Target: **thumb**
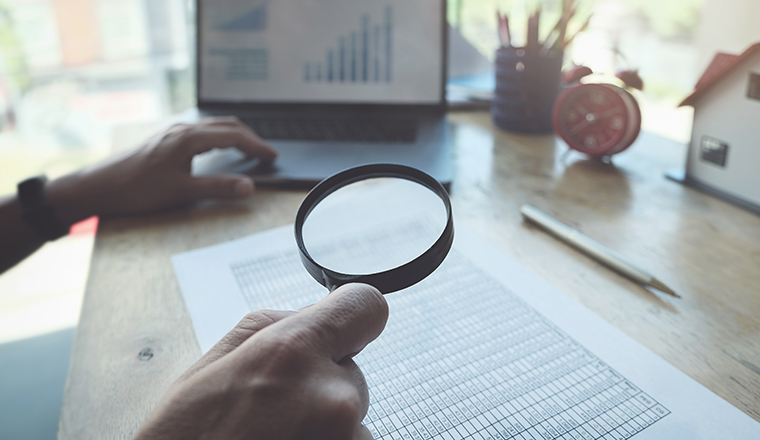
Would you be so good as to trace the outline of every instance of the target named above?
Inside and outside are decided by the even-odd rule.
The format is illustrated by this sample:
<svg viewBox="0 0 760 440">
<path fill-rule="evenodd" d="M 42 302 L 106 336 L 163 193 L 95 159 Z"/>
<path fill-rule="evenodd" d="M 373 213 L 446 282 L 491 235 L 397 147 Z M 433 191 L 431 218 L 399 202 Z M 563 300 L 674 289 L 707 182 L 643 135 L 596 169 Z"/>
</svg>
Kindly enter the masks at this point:
<svg viewBox="0 0 760 440">
<path fill-rule="evenodd" d="M 248 197 L 253 193 L 255 186 L 253 180 L 248 177 L 240 175 L 222 175 L 218 176 L 213 176 L 195 177 L 191 178 L 188 194 L 191 200 L 212 199 L 240 199 Z"/>
<path fill-rule="evenodd" d="M 389 312 L 386 300 L 378 290 L 366 284 L 347 284 L 337 289 L 317 303 L 300 311 L 286 320 L 281 321 L 268 330 L 274 331 L 275 326 L 280 333 L 301 330 L 304 338 L 310 341 L 317 349 L 337 363 L 358 353 L 381 333 L 385 326 Z"/>
</svg>

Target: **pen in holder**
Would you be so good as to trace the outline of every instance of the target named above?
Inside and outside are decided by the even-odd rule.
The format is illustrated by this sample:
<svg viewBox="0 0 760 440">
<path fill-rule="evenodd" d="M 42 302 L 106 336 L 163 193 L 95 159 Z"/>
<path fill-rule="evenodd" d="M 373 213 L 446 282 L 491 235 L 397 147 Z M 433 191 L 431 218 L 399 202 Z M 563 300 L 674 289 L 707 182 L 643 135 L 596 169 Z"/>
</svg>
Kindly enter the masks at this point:
<svg viewBox="0 0 760 440">
<path fill-rule="evenodd" d="M 492 106 L 492 117 L 495 125 L 504 130 L 527 133 L 553 133 L 552 116 L 552 109 L 560 90 L 561 74 L 563 55 L 562 51 L 534 51 L 508 45 L 497 50 L 495 63 L 496 85 Z"/>
</svg>

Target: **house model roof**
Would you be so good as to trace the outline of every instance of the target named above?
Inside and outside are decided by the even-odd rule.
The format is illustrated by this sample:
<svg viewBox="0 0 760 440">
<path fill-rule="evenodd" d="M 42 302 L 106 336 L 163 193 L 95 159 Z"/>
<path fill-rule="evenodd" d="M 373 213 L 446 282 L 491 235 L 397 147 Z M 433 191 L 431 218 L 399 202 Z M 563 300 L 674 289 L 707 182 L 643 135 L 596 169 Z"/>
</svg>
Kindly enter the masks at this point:
<svg viewBox="0 0 760 440">
<path fill-rule="evenodd" d="M 720 81 L 720 79 L 754 54 L 760 54 L 760 43 L 756 43 L 748 48 L 740 55 L 730 54 L 719 52 L 715 56 L 696 84 L 694 92 L 681 102 L 680 106 L 693 105 L 702 94 L 713 85 Z"/>
</svg>

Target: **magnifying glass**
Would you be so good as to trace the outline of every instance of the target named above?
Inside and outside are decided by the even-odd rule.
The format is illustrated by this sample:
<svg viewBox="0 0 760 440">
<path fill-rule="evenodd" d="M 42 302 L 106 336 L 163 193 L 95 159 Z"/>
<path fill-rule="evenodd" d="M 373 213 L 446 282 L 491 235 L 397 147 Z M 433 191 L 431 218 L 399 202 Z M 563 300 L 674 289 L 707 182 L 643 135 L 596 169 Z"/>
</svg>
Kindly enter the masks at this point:
<svg viewBox="0 0 760 440">
<path fill-rule="evenodd" d="M 312 277 L 331 291 L 344 284 L 357 282 L 372 285 L 385 295 L 412 286 L 430 275 L 444 260 L 452 246 L 454 233 L 451 204 L 447 192 L 437 180 L 418 169 L 398 164 L 371 164 L 353 168 L 337 173 L 318 184 L 305 198 L 298 211 L 295 223 L 295 235 L 302 263 Z"/>
</svg>

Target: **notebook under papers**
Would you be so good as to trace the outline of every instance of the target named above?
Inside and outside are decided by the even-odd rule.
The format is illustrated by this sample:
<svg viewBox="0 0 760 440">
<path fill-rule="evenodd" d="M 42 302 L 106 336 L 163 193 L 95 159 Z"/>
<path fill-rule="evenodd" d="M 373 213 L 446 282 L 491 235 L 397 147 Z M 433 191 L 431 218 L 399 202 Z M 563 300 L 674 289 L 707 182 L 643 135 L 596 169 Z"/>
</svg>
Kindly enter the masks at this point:
<svg viewBox="0 0 760 440">
<path fill-rule="evenodd" d="M 452 167 L 445 108 L 446 48 L 445 0 L 197 0 L 197 40 L 198 110 L 203 115 L 237 115 L 280 153 L 274 166 L 264 167 L 233 149 L 217 151 L 199 158 L 194 164 L 194 173 L 234 172 L 252 175 L 260 183 L 283 183 L 311 185 L 338 171 L 361 164 L 384 162 L 405 164 L 424 170 L 446 184 L 451 182 Z"/>
</svg>

